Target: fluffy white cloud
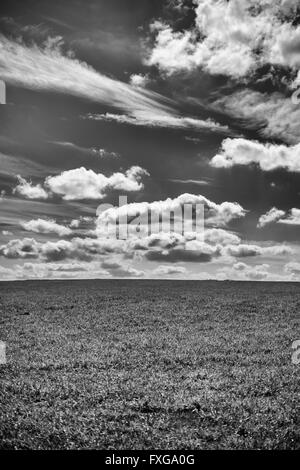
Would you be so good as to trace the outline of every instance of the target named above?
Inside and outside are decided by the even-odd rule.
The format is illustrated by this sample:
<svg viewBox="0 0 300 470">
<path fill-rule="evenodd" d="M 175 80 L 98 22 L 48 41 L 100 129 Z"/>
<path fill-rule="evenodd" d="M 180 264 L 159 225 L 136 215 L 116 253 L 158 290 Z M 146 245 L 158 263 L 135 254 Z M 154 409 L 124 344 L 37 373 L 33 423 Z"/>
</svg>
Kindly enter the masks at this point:
<svg viewBox="0 0 300 470">
<path fill-rule="evenodd" d="M 90 261 L 97 257 L 113 253 L 125 253 L 124 243 L 120 240 L 108 239 L 80 238 L 77 237 L 69 240 L 48 241 L 44 243 L 38 242 L 34 239 L 28 238 L 11 240 L 6 244 L 0 246 L 0 256 L 10 259 L 27 259 L 25 258 L 40 259 L 43 261 L 52 262 L 61 261 L 69 259 L 73 260 Z"/>
<path fill-rule="evenodd" d="M 295 9 L 280 0 L 217 0 L 195 0 L 195 27 L 185 31 L 174 31 L 170 25 L 157 20 L 152 25 L 152 30 L 156 35 L 155 43 L 150 55 L 146 62 L 149 65 L 156 65 L 167 74 L 182 70 L 191 70 L 200 67 L 211 74 L 221 74 L 236 78 L 246 77 L 265 63 L 285 65 L 294 68 L 299 67 L 299 43 L 300 27 L 293 24 Z"/>
<path fill-rule="evenodd" d="M 49 196 L 47 192 L 40 184 L 34 185 L 30 182 L 28 182 L 23 178 L 20 176 L 18 176 L 19 183 L 14 189 L 14 193 L 18 194 L 28 199 L 48 199 Z"/>
<path fill-rule="evenodd" d="M 130 77 L 129 83 L 133 86 L 135 87 L 139 87 L 143 88 L 146 87 L 146 86 L 149 81 L 149 79 L 147 75 L 137 74 L 132 74 Z"/>
<path fill-rule="evenodd" d="M 280 219 L 278 222 L 282 224 L 295 225 L 300 225 L 300 209 L 294 208 L 292 208 L 285 218 Z"/>
<path fill-rule="evenodd" d="M 169 198 L 162 201 L 155 201 L 150 203 L 146 202 L 126 204 L 120 207 L 112 207 L 99 213 L 97 224 L 98 234 L 101 235 L 103 229 L 110 225 L 113 226 L 118 219 L 124 221 L 130 220 L 132 228 L 135 218 L 137 223 L 146 225 L 148 230 L 148 217 L 151 213 L 151 219 L 157 220 L 160 214 L 163 219 L 169 223 L 171 215 L 174 213 L 175 215 L 174 219 L 182 221 L 184 207 L 194 207 L 197 215 L 200 218 L 199 222 L 203 222 L 203 210 L 204 212 L 204 221 L 206 225 L 224 226 L 233 220 L 241 218 L 245 216 L 246 212 L 238 203 L 232 202 L 225 202 L 218 204 L 213 202 L 201 195 L 190 194 L 186 193 L 181 195 L 174 199 Z"/>
<path fill-rule="evenodd" d="M 7 244 L 0 246 L 0 256 L 2 256 L 10 259 L 25 258 L 23 259 L 30 258 L 37 258 L 39 255 L 39 250 L 40 244 L 33 239 L 25 238 L 22 240 L 17 239 L 13 240 L 10 240 Z"/>
<path fill-rule="evenodd" d="M 283 211 L 278 209 L 274 207 L 269 211 L 265 214 L 261 216 L 258 223 L 258 227 L 263 227 L 271 223 L 277 223 L 289 225 L 300 225 L 300 209 L 293 208 L 289 211 Z"/>
<path fill-rule="evenodd" d="M 235 165 L 244 165 L 257 164 L 263 171 L 270 171 L 282 168 L 292 172 L 300 172 L 300 144 L 290 147 L 284 145 L 264 144 L 256 141 L 252 141 L 241 138 L 232 139 L 228 138 L 223 141 L 220 153 L 215 156 L 211 161 L 211 165 L 217 168 L 229 168 Z"/>
<path fill-rule="evenodd" d="M 257 226 L 261 228 L 264 227 L 269 224 L 272 223 L 278 222 L 285 214 L 285 212 L 276 208 L 277 207 L 274 207 L 267 212 L 267 213 L 262 215 L 259 219 L 258 224 Z"/>
<path fill-rule="evenodd" d="M 166 277 L 175 275 L 179 275 L 186 274 L 187 271 L 185 267 L 181 266 L 167 265 L 160 265 L 151 273 L 155 276 L 162 277 Z"/>
<path fill-rule="evenodd" d="M 239 244 L 241 241 L 240 237 L 233 233 L 219 228 L 215 228 L 211 229 L 205 229 L 204 234 L 204 241 L 210 244 L 215 245 L 219 244 L 224 245 L 232 245 Z"/>
<path fill-rule="evenodd" d="M 40 219 L 32 220 L 25 222 L 21 223 L 21 225 L 24 229 L 24 230 L 33 232 L 38 233 L 46 234 L 53 233 L 59 236 L 66 236 L 72 233 L 71 229 L 62 225 L 56 223 L 55 220 L 47 220 L 39 218 Z"/>
<path fill-rule="evenodd" d="M 293 252 L 292 248 L 288 246 L 284 245 L 262 246 L 251 244 L 242 243 L 238 245 L 227 245 L 223 250 L 222 254 L 224 255 L 231 256 L 237 258 L 260 256 L 272 257 L 277 256 L 284 256 L 292 254 Z"/>
<path fill-rule="evenodd" d="M 61 197 L 65 200 L 82 200 L 87 199 L 100 200 L 104 198 L 109 191 L 120 191 L 131 192 L 140 191 L 144 187 L 141 180 L 144 176 L 149 175 L 146 170 L 138 166 L 133 166 L 124 173 L 118 172 L 114 173 L 110 176 L 106 176 L 100 173 L 96 173 L 83 167 L 65 171 L 58 175 L 47 177 L 44 183 L 44 189 L 40 184 L 33 186 L 23 178 L 19 177 L 20 182 L 13 191 L 29 199 L 46 199 L 54 194 Z"/>
<path fill-rule="evenodd" d="M 132 191 L 140 191 L 143 187 L 141 180 L 143 176 L 148 175 L 147 171 L 137 166 L 134 166 L 127 170 L 125 174 L 119 172 L 115 173 L 108 177 L 102 174 L 96 173 L 92 170 L 88 170 L 83 167 L 62 172 L 60 175 L 48 177 L 45 182 L 45 186 L 54 194 L 59 195 L 65 200 L 98 199 L 103 199 L 106 195 L 107 191 L 114 190 L 131 192 Z"/>
<path fill-rule="evenodd" d="M 298 262 L 291 262 L 286 264 L 284 269 L 286 273 L 292 274 L 298 276 L 300 275 L 300 263 Z"/>
<path fill-rule="evenodd" d="M 220 279 L 246 280 L 258 281 L 267 279 L 269 275 L 269 265 L 266 264 L 251 266 L 241 262 L 237 262 L 233 266 L 220 269 L 217 274 Z"/>
<path fill-rule="evenodd" d="M 102 268 L 103 268 L 107 271 L 114 277 L 120 278 L 125 277 L 140 277 L 144 276 L 144 272 L 136 269 L 131 266 L 119 264 L 121 263 L 114 261 L 105 261 L 101 264 Z"/>
<path fill-rule="evenodd" d="M 95 263 L 91 262 L 87 263 L 83 262 L 59 263 L 27 262 L 21 265 L 16 265 L 13 278 L 22 279 L 71 279 L 79 278 L 77 279 L 88 278 L 104 278 L 108 276 L 107 271 L 101 269 L 99 263 Z"/>
</svg>

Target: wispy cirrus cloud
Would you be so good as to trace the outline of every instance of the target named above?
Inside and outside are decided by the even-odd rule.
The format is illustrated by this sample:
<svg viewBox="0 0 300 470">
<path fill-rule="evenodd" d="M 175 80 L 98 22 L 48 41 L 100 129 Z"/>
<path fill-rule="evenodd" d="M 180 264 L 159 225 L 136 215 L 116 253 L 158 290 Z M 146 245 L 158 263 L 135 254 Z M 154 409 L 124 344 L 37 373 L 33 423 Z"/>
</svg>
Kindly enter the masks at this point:
<svg viewBox="0 0 300 470">
<path fill-rule="evenodd" d="M 88 119 L 104 121 L 113 121 L 122 124 L 127 124 L 137 126 L 158 128 L 183 129 L 191 130 L 212 131 L 229 134 L 230 130 L 228 126 L 224 126 L 210 119 L 205 120 L 188 117 L 183 117 L 178 115 L 166 114 L 163 115 L 150 112 L 140 112 L 133 115 L 107 113 L 101 114 L 91 114 L 87 115 Z"/>
<path fill-rule="evenodd" d="M 256 91 L 247 88 L 245 89 L 220 98 L 213 103 L 212 107 L 216 110 L 227 114 L 232 117 L 240 120 L 240 124 L 244 127 L 256 128 L 261 135 L 266 138 L 274 138 L 279 139 L 289 144 L 296 144 L 300 142 L 300 129 L 299 125 L 300 117 L 300 109 L 299 105 L 293 103 L 291 99 L 278 92 L 269 94 Z"/>
<path fill-rule="evenodd" d="M 80 97 L 96 103 L 100 103 L 124 111 L 125 115 L 103 115 L 102 119 L 114 120 L 119 122 L 126 121 L 131 124 L 152 126 L 201 129 L 209 128 L 224 131 L 224 127 L 211 121 L 200 120 L 189 117 L 182 117 L 176 109 L 176 104 L 160 94 L 128 84 L 106 76 L 94 69 L 86 63 L 75 58 L 73 53 L 69 52 L 63 53 L 63 42 L 61 37 L 49 38 L 41 47 L 36 44 L 26 45 L 20 40 L 12 40 L 0 34 L 0 78 L 8 83 L 30 89 L 41 91 L 50 91 Z"/>
</svg>

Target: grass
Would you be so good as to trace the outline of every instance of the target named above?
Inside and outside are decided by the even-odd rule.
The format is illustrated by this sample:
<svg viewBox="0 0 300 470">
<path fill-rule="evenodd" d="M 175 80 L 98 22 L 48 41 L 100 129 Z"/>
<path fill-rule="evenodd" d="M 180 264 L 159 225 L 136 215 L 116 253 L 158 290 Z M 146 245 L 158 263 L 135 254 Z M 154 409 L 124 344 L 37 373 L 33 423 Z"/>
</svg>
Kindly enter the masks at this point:
<svg viewBox="0 0 300 470">
<path fill-rule="evenodd" d="M 296 284 L 174 281 L 108 281 L 56 281 L 0 283 L 0 340 L 7 341 L 8 364 L 0 366 L 0 449 L 78 449 L 89 448 L 112 449 L 300 449 L 299 424 L 299 366 L 291 364 L 291 343 L 299 337 L 300 286 Z"/>
</svg>

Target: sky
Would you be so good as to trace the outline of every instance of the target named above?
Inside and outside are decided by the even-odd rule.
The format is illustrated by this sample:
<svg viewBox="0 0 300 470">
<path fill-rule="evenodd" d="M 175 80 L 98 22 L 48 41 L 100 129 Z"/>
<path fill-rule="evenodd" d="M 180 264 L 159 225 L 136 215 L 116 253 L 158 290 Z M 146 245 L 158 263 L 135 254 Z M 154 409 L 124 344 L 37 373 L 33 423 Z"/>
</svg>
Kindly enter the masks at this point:
<svg viewBox="0 0 300 470">
<path fill-rule="evenodd" d="M 34 279 L 131 278 L 278 281 L 300 281 L 300 269 L 300 4 L 297 0 L 160 0 L 12 0 L 0 2 L 0 102 L 6 90 L 6 103 L 0 105 L 0 280 Z M 162 219 L 173 211 L 178 215 L 185 204 L 204 209 L 204 228 L 199 232 L 191 230 L 178 233 L 162 227 L 154 234 L 142 216 L 151 212 Z M 126 213 L 132 229 L 125 240 L 115 235 L 113 222 Z M 127 201 L 120 208 L 119 196 Z"/>
</svg>

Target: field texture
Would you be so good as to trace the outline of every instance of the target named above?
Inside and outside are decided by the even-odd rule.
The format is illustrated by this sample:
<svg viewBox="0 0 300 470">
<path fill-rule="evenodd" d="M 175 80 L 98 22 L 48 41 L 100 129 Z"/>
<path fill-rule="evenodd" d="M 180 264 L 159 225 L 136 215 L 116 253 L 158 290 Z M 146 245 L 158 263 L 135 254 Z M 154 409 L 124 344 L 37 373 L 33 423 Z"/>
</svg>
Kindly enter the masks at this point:
<svg viewBox="0 0 300 470">
<path fill-rule="evenodd" d="M 7 365 L 0 365 L 0 448 L 12 449 L 96 448 L 105 449 L 220 449 L 224 448 L 245 449 L 300 449 L 299 420 L 299 387 L 300 367 L 291 363 L 292 342 L 299 338 L 300 286 L 293 284 L 214 282 L 130 281 L 45 281 L 39 282 L 0 283 L 0 340 L 7 342 Z"/>
</svg>

